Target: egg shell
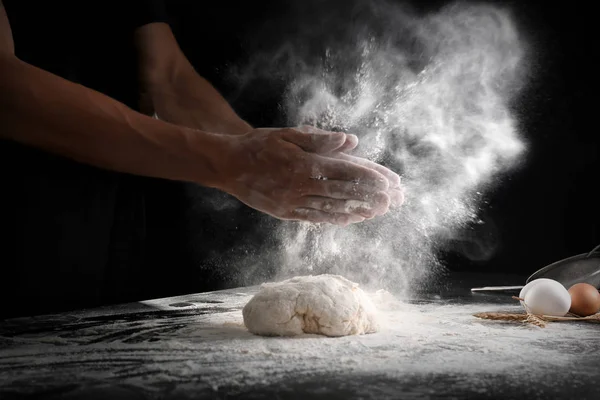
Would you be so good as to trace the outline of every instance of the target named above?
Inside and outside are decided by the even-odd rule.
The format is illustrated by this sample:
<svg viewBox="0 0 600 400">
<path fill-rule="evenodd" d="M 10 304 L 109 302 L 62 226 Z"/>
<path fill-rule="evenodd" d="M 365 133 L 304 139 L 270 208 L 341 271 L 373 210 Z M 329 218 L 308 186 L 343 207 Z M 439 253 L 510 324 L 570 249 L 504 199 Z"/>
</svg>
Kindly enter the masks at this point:
<svg viewBox="0 0 600 400">
<path fill-rule="evenodd" d="M 529 282 L 522 288 L 519 294 L 519 299 L 524 299 L 528 291 L 533 287 L 543 282 L 557 282 L 557 281 L 547 278 L 540 278 Z M 521 301 L 521 305 L 525 308 L 525 305 L 523 301 Z"/>
<path fill-rule="evenodd" d="M 595 314 L 600 311 L 600 294 L 597 288 L 592 285 L 585 283 L 579 283 L 570 287 L 568 291 L 571 297 L 571 305 L 570 312 L 583 317 Z"/>
<path fill-rule="evenodd" d="M 527 290 L 524 297 L 525 309 L 532 314 L 554 316 L 562 317 L 568 313 L 571 306 L 571 296 L 565 287 L 559 282 L 552 280 L 548 280 L 536 284 Z"/>
</svg>

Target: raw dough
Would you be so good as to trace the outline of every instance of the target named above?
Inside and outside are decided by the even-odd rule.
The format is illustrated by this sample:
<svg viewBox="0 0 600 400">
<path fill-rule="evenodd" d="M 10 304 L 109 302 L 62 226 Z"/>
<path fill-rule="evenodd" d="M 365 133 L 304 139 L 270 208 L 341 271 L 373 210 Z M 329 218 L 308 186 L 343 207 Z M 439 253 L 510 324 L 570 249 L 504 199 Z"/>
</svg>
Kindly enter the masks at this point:
<svg viewBox="0 0 600 400">
<path fill-rule="evenodd" d="M 369 297 L 354 283 L 338 275 L 322 274 L 324 275 L 295 277 L 278 283 L 267 283 L 262 285 L 260 290 L 246 305 L 243 309 L 244 322 L 249 331 L 255 334 L 270 336 L 291 336 L 305 333 L 320 334 L 328 336 L 340 336 L 371 333 L 378 331 L 377 310 Z"/>
</svg>

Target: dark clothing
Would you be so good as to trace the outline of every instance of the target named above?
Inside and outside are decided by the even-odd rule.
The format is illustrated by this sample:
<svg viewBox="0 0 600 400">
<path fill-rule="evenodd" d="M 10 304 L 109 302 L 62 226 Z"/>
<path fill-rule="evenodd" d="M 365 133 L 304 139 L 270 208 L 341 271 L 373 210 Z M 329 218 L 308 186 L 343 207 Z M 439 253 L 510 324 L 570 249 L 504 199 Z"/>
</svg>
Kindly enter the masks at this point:
<svg viewBox="0 0 600 400">
<path fill-rule="evenodd" d="M 134 29 L 152 22 L 169 22 L 161 1 L 150 0 L 146 1 L 142 0 L 90 2 L 80 1 L 56 1 L 46 2 L 22 0 L 3 0 L 12 30 L 16 55 L 22 60 L 67 79 L 98 91 L 123 102 L 133 108 L 137 107 L 138 94 L 136 68 L 136 57 L 133 39 Z"/>
<path fill-rule="evenodd" d="M 35 314 L 139 299 L 145 296 L 143 280 L 133 284 L 131 277 L 140 274 L 144 252 L 146 217 L 145 193 L 149 184 L 158 181 L 99 169 L 8 141 L 0 141 L 0 177 L 3 185 L 0 203 L 0 222 L 3 232 L 0 296 L 0 316 Z M 67 79 L 104 93 L 136 109 L 138 97 L 136 56 L 133 41 L 133 30 L 149 22 L 168 22 L 162 4 L 157 1 L 87 2 L 3 0 L 13 33 L 16 55 L 22 60 Z"/>
</svg>

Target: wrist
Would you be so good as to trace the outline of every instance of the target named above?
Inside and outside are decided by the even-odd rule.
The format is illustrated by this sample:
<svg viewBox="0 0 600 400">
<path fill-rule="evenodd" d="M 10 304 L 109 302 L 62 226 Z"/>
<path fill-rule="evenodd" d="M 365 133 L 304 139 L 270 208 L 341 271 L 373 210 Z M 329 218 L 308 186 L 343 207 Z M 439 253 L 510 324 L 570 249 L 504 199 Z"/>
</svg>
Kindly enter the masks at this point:
<svg viewBox="0 0 600 400">
<path fill-rule="evenodd" d="M 195 96 L 183 91 L 178 91 L 168 87 L 152 88 L 141 94 L 141 103 L 147 115 L 154 113 L 162 120 L 182 126 L 207 132 L 231 135 L 242 135 L 252 130 L 252 126 L 241 118 L 226 105 L 221 105 L 203 101 Z"/>
<path fill-rule="evenodd" d="M 235 136 L 194 130 L 187 130 L 190 153 L 188 157 L 190 164 L 187 169 L 190 173 L 189 180 L 205 186 L 215 188 L 226 192 L 230 191 L 231 182 L 235 179 L 234 167 L 234 160 L 238 157 L 236 149 L 239 147 Z"/>
<path fill-rule="evenodd" d="M 189 65 L 188 68 L 180 68 L 166 76 L 154 73 L 149 77 L 145 77 L 142 84 L 143 90 L 141 94 L 143 100 L 162 120 L 183 126 L 208 132 L 233 135 L 239 135 L 247 133 L 253 128 L 238 115 L 209 82 L 195 73 Z"/>
<path fill-rule="evenodd" d="M 228 121 L 227 125 L 223 131 L 225 133 L 231 135 L 243 135 L 251 131 L 254 128 L 248 123 L 240 118 L 235 118 L 232 120 Z"/>
</svg>

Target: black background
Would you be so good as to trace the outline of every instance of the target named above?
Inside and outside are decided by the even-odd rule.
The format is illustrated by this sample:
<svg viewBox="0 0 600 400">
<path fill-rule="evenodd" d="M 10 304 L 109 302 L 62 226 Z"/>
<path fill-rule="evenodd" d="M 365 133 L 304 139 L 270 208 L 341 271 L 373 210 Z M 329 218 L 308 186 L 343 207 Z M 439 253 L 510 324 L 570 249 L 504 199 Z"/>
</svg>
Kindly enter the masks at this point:
<svg viewBox="0 0 600 400">
<path fill-rule="evenodd" d="M 565 3 L 495 1 L 490 3 L 510 7 L 522 34 L 526 36 L 534 56 L 531 79 L 519 102 L 519 116 L 522 134 L 529 146 L 524 165 L 504 178 L 494 191 L 488 195 L 489 206 L 482 211 L 482 218 L 487 222 L 483 230 L 472 234 L 493 237 L 493 251 L 487 259 L 472 260 L 461 251 L 449 251 L 443 255 L 449 269 L 528 274 L 554 261 L 590 250 L 600 242 L 597 189 L 600 164 L 598 158 L 599 138 L 596 124 L 599 113 L 591 108 L 596 102 L 592 94 L 597 74 L 594 53 L 594 14 Z M 251 57 L 257 43 L 249 44 L 249 38 L 255 38 L 262 32 L 270 32 L 275 43 L 278 39 L 278 29 L 287 29 L 279 23 L 289 10 L 285 2 L 221 2 L 208 8 L 202 2 L 182 1 L 167 4 L 171 23 L 182 48 L 197 69 L 227 97 L 242 116 L 256 126 L 272 126 L 280 123 L 278 108 L 282 87 L 273 82 L 253 87 L 250 94 L 240 94 L 225 72 L 237 64 L 242 65 Z M 320 1 L 311 12 L 338 7 L 341 11 L 347 3 L 338 1 Z M 417 2 L 422 11 L 435 10 L 448 2 Z M 269 47 L 268 35 L 262 34 L 264 49 Z"/>
<path fill-rule="evenodd" d="M 494 1 L 489 3 L 511 7 L 520 32 L 527 38 L 534 56 L 529 84 L 516 104 L 522 135 L 528 143 L 528 151 L 521 167 L 501 179 L 487 198 L 488 204 L 480 214 L 487 223 L 467 232 L 473 241 L 487 243 L 488 257 L 473 257 L 473 252 L 462 243 L 453 243 L 441 254 L 450 270 L 528 274 L 554 261 L 590 250 L 600 242 L 597 188 L 600 163 L 598 156 L 597 111 L 591 108 L 598 102 L 591 93 L 596 84 L 597 68 L 595 57 L 595 13 L 562 3 Z M 240 80 L 232 79 L 231 71 L 245 66 L 259 52 L 268 52 L 279 45 L 283 38 L 293 38 L 297 24 L 291 24 L 290 15 L 301 10 L 299 17 L 309 24 L 323 13 L 339 15 L 333 24 L 315 23 L 312 39 L 305 45 L 319 47 L 319 32 L 334 34 L 344 29 L 345 18 L 351 23 L 350 1 L 333 0 L 311 1 L 250 1 L 226 0 L 216 1 L 165 1 L 171 25 L 182 49 L 200 74 L 216 86 L 244 118 L 254 126 L 279 126 L 286 123 L 280 105 L 285 83 L 277 78 L 257 80 L 240 88 Z M 229 204 L 227 196 L 194 186 L 164 182 L 148 195 L 148 261 L 145 271 L 160 288 L 151 295 L 157 297 L 209 290 L 233 284 L 228 275 L 240 274 L 268 278 L 270 265 L 251 266 L 246 260 L 259 260 L 276 245 L 271 234 L 277 222 L 245 206 L 228 207 L 214 212 L 214 205 Z M 86 73 L 100 77 L 116 92 L 122 84 L 107 74 L 109 66 L 117 72 L 129 61 L 133 53 L 125 49 L 113 56 L 104 39 L 107 12 L 119 13 L 117 1 L 106 7 L 94 2 L 94 11 L 83 10 L 86 3 L 80 3 L 74 10 L 86 15 L 79 23 L 87 23 L 95 14 L 99 39 L 86 46 L 91 59 L 110 57 Z M 22 14 L 24 21 L 15 38 L 16 49 L 49 47 L 54 37 L 43 30 L 56 30 L 55 22 L 47 19 L 40 4 L 33 15 Z M 413 4 L 420 12 L 435 11 L 448 3 L 440 1 L 420 1 Z M 131 87 L 124 84 L 117 98 L 129 99 Z M 78 33 L 66 28 L 64 33 L 69 39 Z M 62 2 L 60 13 L 68 11 L 68 2 Z M 25 3 L 14 1 L 13 6 L 28 7 Z M 55 3 L 44 3 L 46 8 L 55 8 Z M 114 74 L 124 79 L 134 75 Z M 37 24 L 44 28 L 27 29 Z"/>
</svg>

